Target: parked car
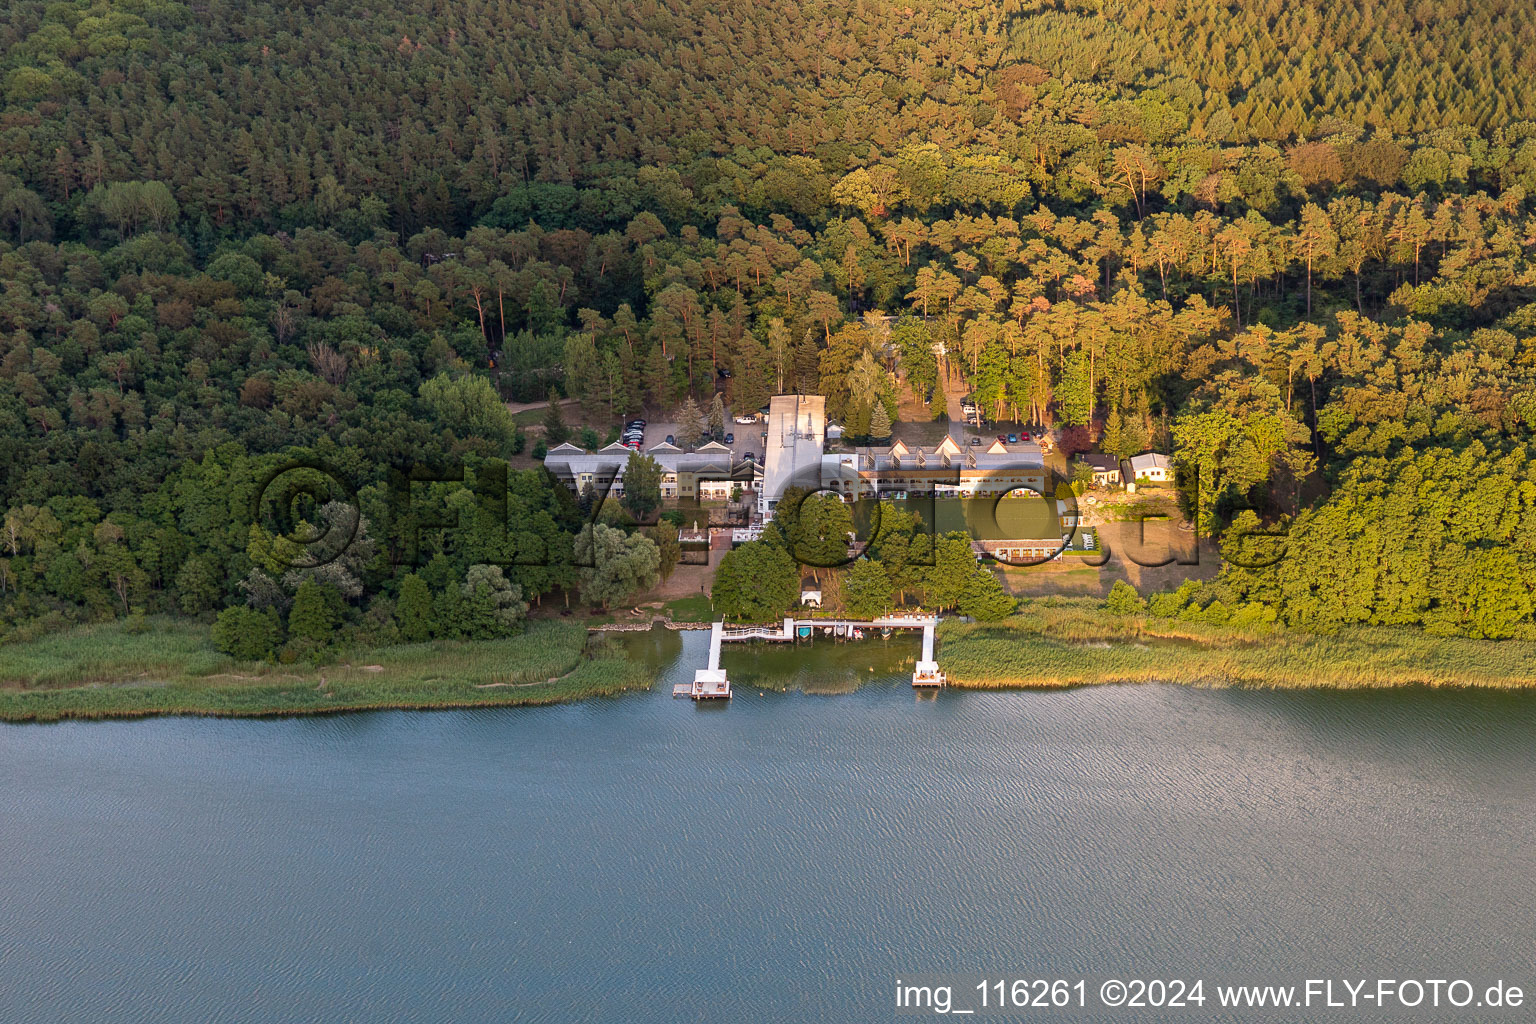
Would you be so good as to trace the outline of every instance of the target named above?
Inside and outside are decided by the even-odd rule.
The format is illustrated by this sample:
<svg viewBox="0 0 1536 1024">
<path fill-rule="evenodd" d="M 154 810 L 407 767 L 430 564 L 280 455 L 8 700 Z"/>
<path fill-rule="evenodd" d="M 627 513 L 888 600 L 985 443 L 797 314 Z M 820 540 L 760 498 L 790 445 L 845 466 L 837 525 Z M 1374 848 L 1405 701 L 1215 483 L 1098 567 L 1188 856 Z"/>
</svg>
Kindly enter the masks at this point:
<svg viewBox="0 0 1536 1024">
<path fill-rule="evenodd" d="M 972 436 L 970 443 L 973 445 L 979 445 L 982 443 L 982 439 L 978 436 Z"/>
<path fill-rule="evenodd" d="M 717 375 L 722 379 L 727 379 L 733 376 L 732 371 L 722 367 L 717 369 Z"/>
<path fill-rule="evenodd" d="M 747 451 L 744 455 L 744 460 L 751 462 L 756 462 L 756 454 L 751 451 Z"/>
<path fill-rule="evenodd" d="M 1014 433 L 1010 433 L 1007 437 L 1008 443 L 1017 443 L 1018 439 L 1018 435 Z"/>
<path fill-rule="evenodd" d="M 735 436 L 734 433 L 729 432 L 724 435 L 724 444 L 729 445 L 734 444 L 735 440 Z"/>
<path fill-rule="evenodd" d="M 1025 432 L 1020 435 L 1023 442 L 1029 442 L 1033 439 L 1029 432 Z"/>
<path fill-rule="evenodd" d="M 676 445 L 675 436 L 670 434 L 665 437 L 665 443 L 669 445 Z"/>
<path fill-rule="evenodd" d="M 756 417 L 749 415 L 738 415 L 734 418 L 734 422 L 738 424 L 751 424 L 756 422 Z"/>
<path fill-rule="evenodd" d="M 1000 434 L 996 436 L 996 441 L 1006 443 L 1008 439 L 1007 434 Z"/>
</svg>

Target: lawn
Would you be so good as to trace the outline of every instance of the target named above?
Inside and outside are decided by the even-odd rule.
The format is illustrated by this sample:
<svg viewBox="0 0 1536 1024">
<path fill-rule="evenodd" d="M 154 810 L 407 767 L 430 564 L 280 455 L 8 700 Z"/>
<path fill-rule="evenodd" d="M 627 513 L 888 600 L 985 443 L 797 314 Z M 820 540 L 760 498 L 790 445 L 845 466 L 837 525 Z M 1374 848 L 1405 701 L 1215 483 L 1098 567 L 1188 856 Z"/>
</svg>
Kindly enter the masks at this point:
<svg viewBox="0 0 1536 1024">
<path fill-rule="evenodd" d="M 674 622 L 712 622 L 715 618 L 709 597 L 699 594 L 673 600 L 666 603 L 661 611 Z"/>
<path fill-rule="evenodd" d="M 966 498 L 954 497 L 910 498 L 895 504 L 904 510 L 918 513 L 931 531 L 940 534 L 956 531 L 965 532 L 979 540 L 1031 539 L 1058 539 L 1064 531 L 1060 524 L 1054 499 L 1031 495 L 1024 497 L 988 497 Z M 860 536 L 867 536 L 868 523 L 860 523 Z"/>
</svg>

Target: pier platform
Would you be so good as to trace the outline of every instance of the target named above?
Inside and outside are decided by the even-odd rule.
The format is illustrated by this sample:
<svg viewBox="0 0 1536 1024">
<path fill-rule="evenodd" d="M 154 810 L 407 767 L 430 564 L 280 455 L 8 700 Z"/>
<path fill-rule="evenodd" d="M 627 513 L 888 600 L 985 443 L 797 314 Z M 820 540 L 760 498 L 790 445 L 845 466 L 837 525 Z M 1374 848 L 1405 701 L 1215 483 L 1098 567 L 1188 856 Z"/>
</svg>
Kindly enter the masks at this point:
<svg viewBox="0 0 1536 1024">
<path fill-rule="evenodd" d="M 724 631 L 723 621 L 712 624 L 708 666 L 695 672 L 692 683 L 674 684 L 673 697 L 687 696 L 696 701 L 702 700 L 729 699 L 732 693 L 726 672 L 720 667 L 720 652 Z"/>
<path fill-rule="evenodd" d="M 723 642 L 757 640 L 788 642 L 813 636 L 816 629 L 831 630 L 839 636 L 852 636 L 855 630 L 872 629 L 922 629 L 922 655 L 913 672 L 912 685 L 919 688 L 937 688 L 946 686 L 947 680 L 935 661 L 935 632 L 939 617 L 928 615 L 901 615 L 865 620 L 798 619 L 786 617 L 780 626 L 751 626 L 726 629 L 723 621 L 712 623 L 708 667 L 696 671 L 692 684 L 679 683 L 674 686 L 674 696 L 688 696 L 696 700 L 730 697 L 730 685 L 725 672 L 720 667 L 720 650 Z"/>
<path fill-rule="evenodd" d="M 936 619 L 924 625 L 923 636 L 922 657 L 916 664 L 913 676 L 913 686 L 919 688 L 933 688 L 946 686 L 947 679 L 936 663 L 934 651 Z"/>
</svg>

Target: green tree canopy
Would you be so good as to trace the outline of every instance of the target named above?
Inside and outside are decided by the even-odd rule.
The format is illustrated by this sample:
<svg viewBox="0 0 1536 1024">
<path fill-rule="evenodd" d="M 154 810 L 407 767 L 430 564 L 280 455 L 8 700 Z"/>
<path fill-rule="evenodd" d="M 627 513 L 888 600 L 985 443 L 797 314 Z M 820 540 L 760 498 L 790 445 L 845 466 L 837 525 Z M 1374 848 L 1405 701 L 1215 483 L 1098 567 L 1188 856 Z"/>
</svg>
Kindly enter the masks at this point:
<svg viewBox="0 0 1536 1024">
<path fill-rule="evenodd" d="M 624 492 L 620 500 L 621 505 L 639 522 L 649 521 L 661 504 L 661 484 L 663 469 L 654 457 L 636 452 L 630 452 L 623 477 Z"/>
<path fill-rule="evenodd" d="M 891 608 L 893 592 L 890 579 L 880 562 L 861 557 L 853 562 L 842 574 L 842 589 L 845 611 L 851 616 L 858 619 L 871 619 L 885 614 Z"/>
<path fill-rule="evenodd" d="M 752 541 L 735 548 L 723 557 L 716 573 L 713 590 L 713 600 L 716 612 L 727 619 L 762 622 L 780 619 L 798 601 L 800 576 L 796 564 L 782 547 L 760 541 Z"/>
<path fill-rule="evenodd" d="M 642 534 L 627 535 L 623 530 L 599 524 L 583 528 L 576 538 L 575 552 L 579 573 L 582 597 L 587 603 L 606 609 L 616 604 L 622 604 L 637 594 L 655 586 L 659 579 L 660 556 L 656 544 Z"/>
</svg>

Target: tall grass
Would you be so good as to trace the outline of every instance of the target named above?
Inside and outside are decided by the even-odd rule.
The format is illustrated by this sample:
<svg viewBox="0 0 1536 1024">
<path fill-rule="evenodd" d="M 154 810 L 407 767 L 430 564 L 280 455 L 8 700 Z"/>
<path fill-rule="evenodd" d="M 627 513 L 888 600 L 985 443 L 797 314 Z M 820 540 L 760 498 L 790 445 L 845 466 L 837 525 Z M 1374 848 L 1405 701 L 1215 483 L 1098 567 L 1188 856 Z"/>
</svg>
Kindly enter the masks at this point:
<svg viewBox="0 0 1536 1024">
<path fill-rule="evenodd" d="M 1014 617 L 997 624 L 946 623 L 940 627 L 939 662 L 955 685 L 975 687 L 1042 687 L 1156 681 L 1212 686 L 1290 687 L 1473 686 L 1508 688 L 1536 686 L 1536 643 L 1435 637 L 1412 628 L 1361 627 L 1329 635 L 1304 634 L 1277 628 L 1241 629 L 1140 616 L 1115 617 L 1098 608 L 1092 598 L 1026 601 Z"/>
<path fill-rule="evenodd" d="M 148 631 L 132 632 L 121 622 L 82 626 L 23 643 L 0 645 L 0 687 L 53 687 L 134 681 L 161 682 L 174 678 L 205 675 L 225 669 L 233 663 L 211 647 L 208 627 L 178 619 L 151 619 Z"/>
<path fill-rule="evenodd" d="M 205 627 L 168 621 L 154 623 L 149 633 L 130 634 L 119 623 L 88 627 L 31 643 L 0 648 L 0 719 L 13 721 L 189 714 L 232 716 L 300 714 L 381 708 L 437 708 L 546 703 L 649 686 L 653 676 L 642 663 L 626 661 L 605 646 L 588 653 L 585 625 L 559 622 L 536 623 L 523 635 L 492 641 L 409 645 L 353 652 L 342 663 L 315 667 L 236 663 L 211 651 Z"/>
</svg>

